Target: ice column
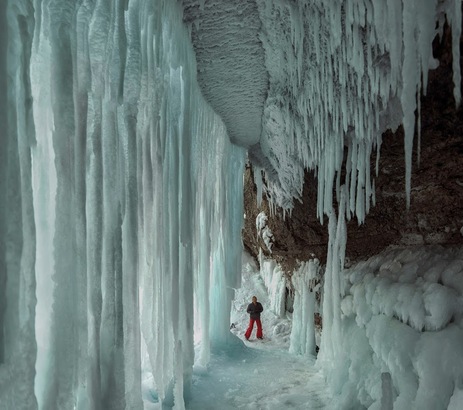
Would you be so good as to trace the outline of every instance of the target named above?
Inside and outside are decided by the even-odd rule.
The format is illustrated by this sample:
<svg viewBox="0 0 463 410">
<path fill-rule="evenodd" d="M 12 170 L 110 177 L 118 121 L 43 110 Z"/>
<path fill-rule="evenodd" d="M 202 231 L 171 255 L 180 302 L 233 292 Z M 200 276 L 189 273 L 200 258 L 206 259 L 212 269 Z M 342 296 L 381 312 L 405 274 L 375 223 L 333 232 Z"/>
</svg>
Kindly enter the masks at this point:
<svg viewBox="0 0 463 410">
<path fill-rule="evenodd" d="M 344 267 L 346 240 L 345 203 L 346 199 L 345 192 L 345 185 L 341 189 L 340 205 L 338 218 L 337 219 L 334 209 L 330 216 L 328 229 L 329 231 L 329 239 L 327 261 L 324 278 L 323 293 L 323 329 L 319 357 L 319 361 L 328 372 L 333 366 L 335 360 L 340 351 L 342 338 L 341 329 L 341 298 L 344 293 L 344 283 L 342 277 L 342 271 Z"/>
<path fill-rule="evenodd" d="M 44 104 L 43 101 L 50 101 L 50 94 L 52 78 L 49 65 L 51 56 L 50 45 L 49 41 L 41 41 L 41 36 L 36 36 L 34 40 L 31 64 L 34 68 L 31 72 L 32 95 L 34 99 L 33 110 L 36 133 L 36 143 L 32 150 L 32 181 L 34 214 L 36 226 L 36 260 L 35 269 L 37 285 L 36 326 L 37 356 L 36 369 L 38 376 L 35 383 L 35 391 L 39 405 L 43 400 L 43 396 L 48 380 L 47 373 L 52 359 L 50 355 L 51 337 L 51 320 L 54 283 L 52 279 L 52 273 L 54 269 L 53 240 L 55 229 L 55 217 L 56 213 L 55 202 L 57 187 L 57 180 L 53 142 L 53 110 L 51 104 Z"/>
<path fill-rule="evenodd" d="M 293 274 L 292 279 L 293 286 L 295 291 L 294 306 L 291 335 L 290 340 L 290 352 L 306 355 L 315 355 L 315 330 L 314 323 L 315 305 L 316 279 L 320 279 L 319 274 L 320 269 L 318 260 L 310 260 L 307 262 L 303 262 L 298 270 Z"/>
</svg>

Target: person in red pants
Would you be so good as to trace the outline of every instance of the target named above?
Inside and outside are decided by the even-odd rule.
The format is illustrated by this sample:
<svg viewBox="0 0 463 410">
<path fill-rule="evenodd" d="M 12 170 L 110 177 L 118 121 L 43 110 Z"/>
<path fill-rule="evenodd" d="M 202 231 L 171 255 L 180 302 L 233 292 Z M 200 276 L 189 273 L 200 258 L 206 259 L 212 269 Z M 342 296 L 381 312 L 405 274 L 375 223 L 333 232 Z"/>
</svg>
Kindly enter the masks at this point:
<svg viewBox="0 0 463 410">
<path fill-rule="evenodd" d="M 262 326 L 260 318 L 260 314 L 263 310 L 262 304 L 257 301 L 257 297 L 253 295 L 252 299 L 252 303 L 248 304 L 247 311 L 250 315 L 250 320 L 249 325 L 246 331 L 245 336 L 246 340 L 249 340 L 254 326 L 255 321 L 257 325 L 257 339 L 263 339 Z"/>
</svg>

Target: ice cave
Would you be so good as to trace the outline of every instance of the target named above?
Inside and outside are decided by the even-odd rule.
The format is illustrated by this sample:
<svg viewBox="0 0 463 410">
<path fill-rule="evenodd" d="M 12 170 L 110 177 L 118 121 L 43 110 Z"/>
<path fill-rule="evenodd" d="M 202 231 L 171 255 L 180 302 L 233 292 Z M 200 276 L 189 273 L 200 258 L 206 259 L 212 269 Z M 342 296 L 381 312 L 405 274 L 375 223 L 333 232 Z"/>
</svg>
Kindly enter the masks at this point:
<svg viewBox="0 0 463 410">
<path fill-rule="evenodd" d="M 0 3 L 0 311 L 0 410 L 170 409 L 211 410 L 244 409 L 463 410 L 463 221 L 462 0 L 5 0 Z M 245 336 L 252 296 L 262 304 L 263 339 Z"/>
</svg>

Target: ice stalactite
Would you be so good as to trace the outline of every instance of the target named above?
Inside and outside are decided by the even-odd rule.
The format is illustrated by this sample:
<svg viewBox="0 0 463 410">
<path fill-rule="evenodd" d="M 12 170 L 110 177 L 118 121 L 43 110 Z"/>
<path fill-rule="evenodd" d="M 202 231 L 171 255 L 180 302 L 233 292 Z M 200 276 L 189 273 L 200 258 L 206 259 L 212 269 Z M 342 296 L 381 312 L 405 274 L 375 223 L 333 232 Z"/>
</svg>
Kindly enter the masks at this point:
<svg viewBox="0 0 463 410">
<path fill-rule="evenodd" d="M 54 269 L 53 247 L 49 245 L 53 243 L 55 220 L 55 200 L 57 188 L 57 177 L 54 163 L 55 159 L 52 136 L 53 124 L 53 110 L 50 104 L 35 104 L 33 109 L 37 143 L 32 149 L 32 186 L 34 194 L 34 211 L 37 235 L 35 268 L 37 285 L 36 293 L 42 296 L 37 300 L 36 311 L 37 355 L 36 368 L 37 374 L 43 374 L 49 370 L 51 359 L 50 355 L 51 337 L 51 319 L 53 296 L 53 284 L 52 273 Z M 39 37 L 34 40 L 31 64 L 35 69 L 31 72 L 32 95 L 40 101 L 50 101 L 51 82 L 52 78 L 48 65 L 50 58 L 50 44 L 46 41 L 41 41 Z M 43 402 L 47 378 L 37 378 L 35 386 L 36 395 L 39 404 Z"/>
<path fill-rule="evenodd" d="M 239 285 L 240 274 L 244 149 L 231 145 L 223 123 L 205 102 L 197 86 L 195 59 L 179 3 L 164 1 L 92 1 L 64 2 L 23 0 L 0 5 L 2 22 L 8 17 L 8 40 L 8 66 L 2 59 L 0 69 L 7 73 L 9 82 L 0 84 L 8 93 L 8 131 L 2 135 L 7 151 L 2 150 L 1 179 L 6 196 L 1 198 L 1 272 L 2 293 L 0 315 L 2 333 L 0 340 L 0 403 L 12 409 L 18 399 L 29 408 L 142 408 L 142 374 L 152 373 L 159 402 L 182 408 L 190 386 L 194 356 L 193 335 L 195 324 L 201 341 L 201 361 L 207 363 L 211 344 L 228 342 L 231 290 Z M 142 353 L 148 357 L 142 370 Z"/>
<path fill-rule="evenodd" d="M 272 251 L 271 249 L 273 245 L 274 236 L 270 228 L 268 227 L 267 222 L 268 218 L 266 214 L 262 210 L 259 214 L 256 219 L 256 230 L 258 235 L 264 243 L 268 251 L 271 253 Z"/>
</svg>

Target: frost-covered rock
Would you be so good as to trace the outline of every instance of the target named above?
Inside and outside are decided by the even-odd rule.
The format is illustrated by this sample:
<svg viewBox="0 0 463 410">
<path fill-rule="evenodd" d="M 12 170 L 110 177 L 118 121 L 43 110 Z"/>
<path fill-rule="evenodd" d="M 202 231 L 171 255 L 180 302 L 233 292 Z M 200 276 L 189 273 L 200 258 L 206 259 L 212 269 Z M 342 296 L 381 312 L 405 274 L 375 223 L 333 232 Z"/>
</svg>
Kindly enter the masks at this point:
<svg viewBox="0 0 463 410">
<path fill-rule="evenodd" d="M 267 224 L 268 218 L 266 214 L 262 210 L 258 215 L 256 219 L 256 229 L 258 234 L 262 239 L 267 249 L 271 253 L 272 251 L 273 241 L 274 237 L 272 232 Z"/>
</svg>

